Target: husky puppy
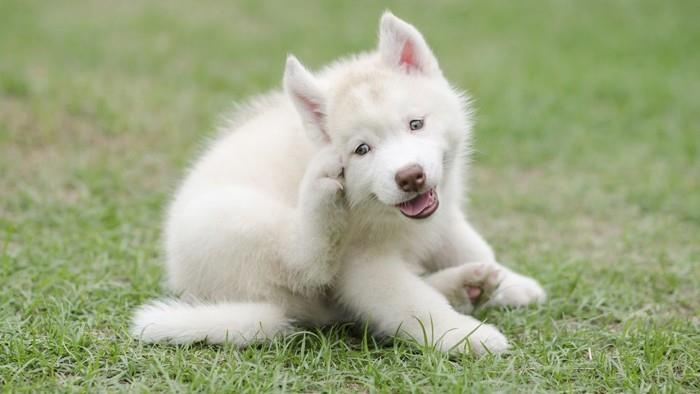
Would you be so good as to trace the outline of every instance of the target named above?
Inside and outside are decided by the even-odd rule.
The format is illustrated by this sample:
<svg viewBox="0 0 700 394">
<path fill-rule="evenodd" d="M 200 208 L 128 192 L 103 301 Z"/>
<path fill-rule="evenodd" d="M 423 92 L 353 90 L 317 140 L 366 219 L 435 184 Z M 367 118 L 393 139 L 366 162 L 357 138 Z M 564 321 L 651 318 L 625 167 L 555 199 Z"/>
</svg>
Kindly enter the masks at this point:
<svg viewBox="0 0 700 394">
<path fill-rule="evenodd" d="M 399 335 L 449 351 L 482 353 L 506 351 L 509 343 L 497 328 L 469 316 L 475 302 L 487 298 L 485 305 L 524 305 L 544 300 L 546 294 L 537 282 L 497 264 L 492 249 L 464 218 L 464 182 L 471 129 L 470 109 L 467 97 L 448 83 L 424 38 L 414 27 L 387 12 L 381 17 L 378 47 L 375 51 L 337 61 L 315 75 L 289 55 L 284 73 L 284 92 L 274 92 L 259 98 L 230 117 L 223 134 L 192 167 L 171 204 L 164 229 L 165 250 L 169 287 L 184 298 L 149 303 L 136 310 L 131 333 L 147 342 L 188 343 L 198 341 L 242 345 L 290 332 L 295 325 L 318 325 L 350 320 L 365 322 L 379 335 Z"/>
</svg>

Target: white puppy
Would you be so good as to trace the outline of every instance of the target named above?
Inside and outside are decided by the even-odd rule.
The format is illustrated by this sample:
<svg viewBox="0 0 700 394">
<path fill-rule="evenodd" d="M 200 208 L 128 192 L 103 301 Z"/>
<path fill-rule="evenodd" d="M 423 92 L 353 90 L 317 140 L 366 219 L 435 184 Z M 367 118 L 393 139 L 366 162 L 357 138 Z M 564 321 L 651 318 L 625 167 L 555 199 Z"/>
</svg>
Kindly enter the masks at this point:
<svg viewBox="0 0 700 394">
<path fill-rule="evenodd" d="M 136 312 L 132 333 L 145 341 L 233 343 L 241 346 L 290 331 L 295 324 L 318 325 L 347 320 L 367 321 L 377 334 L 409 337 L 447 351 L 500 352 L 508 348 L 507 339 L 495 328 L 467 315 L 477 299 L 488 297 L 487 305 L 523 305 L 543 300 L 546 294 L 536 281 L 515 273 L 496 263 L 491 248 L 465 219 L 463 212 L 464 177 L 471 126 L 467 98 L 444 79 L 437 61 L 421 34 L 412 26 L 387 12 L 381 18 L 378 50 L 336 62 L 314 76 L 290 55 L 284 74 L 284 93 L 276 92 L 260 98 L 231 117 L 221 138 L 194 165 L 169 208 L 164 237 L 169 286 L 186 300 L 159 301 L 145 305 Z"/>
</svg>

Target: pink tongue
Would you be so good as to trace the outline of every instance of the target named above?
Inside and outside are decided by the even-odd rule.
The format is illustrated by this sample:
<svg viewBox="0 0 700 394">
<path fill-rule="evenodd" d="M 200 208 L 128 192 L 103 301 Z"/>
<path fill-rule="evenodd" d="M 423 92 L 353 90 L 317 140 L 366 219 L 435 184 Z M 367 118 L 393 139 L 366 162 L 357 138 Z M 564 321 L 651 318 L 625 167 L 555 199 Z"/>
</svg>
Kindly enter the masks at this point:
<svg viewBox="0 0 700 394">
<path fill-rule="evenodd" d="M 432 190 L 417 196 L 417 197 L 412 200 L 399 204 L 399 208 L 405 215 L 410 216 L 415 216 L 419 214 L 428 207 L 434 203 L 434 198 Z"/>
</svg>

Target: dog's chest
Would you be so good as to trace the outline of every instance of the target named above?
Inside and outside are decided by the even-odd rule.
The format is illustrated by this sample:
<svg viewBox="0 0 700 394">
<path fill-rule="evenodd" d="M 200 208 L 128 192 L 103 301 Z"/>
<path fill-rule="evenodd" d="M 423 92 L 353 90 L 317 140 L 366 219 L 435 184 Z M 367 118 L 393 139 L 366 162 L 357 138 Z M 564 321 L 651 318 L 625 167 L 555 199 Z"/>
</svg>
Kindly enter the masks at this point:
<svg viewBox="0 0 700 394">
<path fill-rule="evenodd" d="M 373 225 L 365 225 L 351 228 L 341 245 L 346 260 L 360 252 L 371 252 L 376 255 L 400 255 L 407 264 L 412 267 L 412 271 L 421 274 L 425 272 L 430 259 L 434 254 L 436 249 L 441 243 L 442 236 L 441 231 L 444 227 L 439 225 L 436 221 L 422 222 L 403 220 L 396 220 L 389 222 L 378 222 Z"/>
</svg>

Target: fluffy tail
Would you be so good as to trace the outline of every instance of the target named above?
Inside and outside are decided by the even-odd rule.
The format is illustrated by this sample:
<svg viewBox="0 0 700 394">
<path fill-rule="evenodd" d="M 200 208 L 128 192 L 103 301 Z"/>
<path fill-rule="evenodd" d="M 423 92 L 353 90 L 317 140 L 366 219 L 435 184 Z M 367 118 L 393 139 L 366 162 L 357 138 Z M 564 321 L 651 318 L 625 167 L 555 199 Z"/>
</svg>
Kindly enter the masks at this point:
<svg viewBox="0 0 700 394">
<path fill-rule="evenodd" d="M 175 300 L 152 302 L 139 307 L 135 314 L 131 330 L 132 335 L 146 342 L 163 342 L 182 344 L 204 341 L 208 343 L 219 343 L 228 342 L 242 346 L 287 332 L 291 327 L 291 323 L 282 309 L 274 305 L 265 303 L 190 304 Z"/>
</svg>

